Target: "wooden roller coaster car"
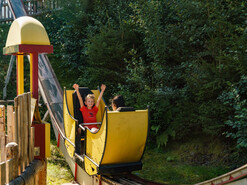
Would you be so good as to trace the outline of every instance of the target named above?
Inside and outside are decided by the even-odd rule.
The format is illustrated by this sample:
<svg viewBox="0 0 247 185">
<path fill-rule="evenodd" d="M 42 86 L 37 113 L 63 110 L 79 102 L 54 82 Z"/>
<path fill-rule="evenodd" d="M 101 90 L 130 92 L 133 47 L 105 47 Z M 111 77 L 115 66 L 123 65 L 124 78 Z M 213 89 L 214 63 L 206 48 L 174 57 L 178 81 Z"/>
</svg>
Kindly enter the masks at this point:
<svg viewBox="0 0 247 185">
<path fill-rule="evenodd" d="M 69 154 L 81 168 L 85 170 L 90 175 L 101 175 L 118 174 L 124 172 L 129 172 L 142 169 L 142 164 L 141 160 L 143 155 L 147 139 L 148 129 L 148 110 L 133 110 L 133 108 L 128 108 L 124 107 L 117 111 L 109 111 L 103 100 L 101 100 L 98 113 L 97 114 L 97 121 L 99 130 L 95 133 L 92 133 L 83 123 L 82 115 L 79 109 L 80 108 L 77 96 L 74 90 L 68 90 L 64 89 L 64 97 L 63 110 L 65 135 L 71 142 L 65 140 L 65 145 Z M 96 101 L 100 93 L 100 90 L 90 90 L 87 88 L 79 88 L 83 101 L 87 94 L 94 94 Z"/>
</svg>

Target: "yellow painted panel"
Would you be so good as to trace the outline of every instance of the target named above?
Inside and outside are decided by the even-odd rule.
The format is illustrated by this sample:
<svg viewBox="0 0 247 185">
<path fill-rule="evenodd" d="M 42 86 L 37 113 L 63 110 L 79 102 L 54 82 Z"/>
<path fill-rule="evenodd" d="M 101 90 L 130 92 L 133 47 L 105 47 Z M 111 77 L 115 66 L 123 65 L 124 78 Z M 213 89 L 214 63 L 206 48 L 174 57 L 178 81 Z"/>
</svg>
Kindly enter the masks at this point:
<svg viewBox="0 0 247 185">
<path fill-rule="evenodd" d="M 96 175 L 98 171 L 98 167 L 93 163 L 86 157 L 84 157 L 84 163 L 86 172 L 90 175 Z"/>
<path fill-rule="evenodd" d="M 74 92 L 74 90 L 66 90 L 67 98 L 67 105 L 70 113 L 72 117 L 74 117 L 74 113 L 73 102 L 73 96 L 72 96 Z"/>
<path fill-rule="evenodd" d="M 67 91 L 66 90 L 67 97 L 65 96 L 65 92 L 64 95 L 63 112 L 64 121 L 65 135 L 71 142 L 75 144 L 75 130 L 76 124 L 75 120 L 71 117 L 70 113 L 73 113 L 73 104 L 72 95 L 73 91 L 71 90 Z M 68 141 L 65 141 L 65 145 L 70 156 L 73 157 L 75 149 Z M 67 102 L 66 99 L 66 97 L 67 98 Z"/>
<path fill-rule="evenodd" d="M 51 124 L 47 123 L 45 125 L 45 156 L 46 158 L 51 156 L 50 147 L 50 125 Z"/>
<path fill-rule="evenodd" d="M 37 20 L 31 17 L 27 16 L 23 16 L 15 20 L 14 21 L 11 26 L 9 30 L 9 31 L 5 47 L 11 46 L 14 45 L 25 44 L 44 45 L 50 45 L 50 42 L 46 31 L 43 25 Z"/>
<path fill-rule="evenodd" d="M 125 112 L 121 112 L 109 111 L 107 114 L 107 120 L 105 115 L 101 127 L 98 132 L 94 134 L 87 130 L 86 145 L 86 155 L 92 159 L 97 165 L 127 163 L 140 161 L 143 154 L 146 142 L 148 130 L 148 110 L 139 110 L 141 111 Z"/>
<path fill-rule="evenodd" d="M 92 159 L 95 163 L 99 165 L 102 158 L 105 146 L 106 134 L 106 116 L 104 116 L 102 124 L 98 132 L 96 133 L 92 133 L 88 130 L 86 130 L 86 155 Z"/>
<path fill-rule="evenodd" d="M 106 144 L 104 156 L 101 164 L 108 164 L 123 163 L 136 162 L 140 161 L 143 154 L 146 142 L 148 129 L 148 110 L 142 110 L 144 111 L 124 112 L 112 112 L 114 111 L 108 113 L 108 126 Z"/>
</svg>

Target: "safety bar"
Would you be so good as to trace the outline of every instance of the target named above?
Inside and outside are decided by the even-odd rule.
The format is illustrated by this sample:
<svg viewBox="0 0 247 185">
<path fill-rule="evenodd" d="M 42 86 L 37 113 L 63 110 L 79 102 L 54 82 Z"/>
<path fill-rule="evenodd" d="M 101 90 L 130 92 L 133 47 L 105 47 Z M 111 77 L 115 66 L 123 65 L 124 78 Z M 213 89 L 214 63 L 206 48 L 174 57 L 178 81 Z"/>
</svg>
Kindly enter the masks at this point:
<svg viewBox="0 0 247 185">
<path fill-rule="evenodd" d="M 81 125 L 85 126 L 90 125 L 101 124 L 101 122 L 94 122 L 92 123 L 81 123 Z"/>
<path fill-rule="evenodd" d="M 99 124 L 103 124 L 100 122 L 95 122 L 93 123 L 83 123 L 79 124 L 79 128 L 81 128 L 84 132 L 86 128 L 84 126 L 92 125 Z"/>
<path fill-rule="evenodd" d="M 85 131 L 85 127 L 82 126 L 82 124 L 79 124 L 79 128 L 80 128 L 84 131 Z"/>
</svg>

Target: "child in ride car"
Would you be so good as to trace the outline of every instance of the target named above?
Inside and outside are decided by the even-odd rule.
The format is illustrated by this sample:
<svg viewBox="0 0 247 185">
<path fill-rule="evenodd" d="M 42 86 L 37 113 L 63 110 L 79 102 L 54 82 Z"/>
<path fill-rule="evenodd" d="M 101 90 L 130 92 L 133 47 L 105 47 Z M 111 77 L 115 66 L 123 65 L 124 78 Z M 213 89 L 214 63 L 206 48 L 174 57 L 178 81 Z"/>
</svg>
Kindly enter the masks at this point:
<svg viewBox="0 0 247 185">
<path fill-rule="evenodd" d="M 106 88 L 106 87 L 103 83 L 101 86 L 101 91 L 97 101 L 95 105 L 95 98 L 93 94 L 88 94 L 85 99 L 85 103 L 84 104 L 81 96 L 79 92 L 79 86 L 78 84 L 74 84 L 73 87 L 75 90 L 77 94 L 79 100 L 80 106 L 81 107 L 80 110 L 82 112 L 83 118 L 83 122 L 86 123 L 95 123 L 97 122 L 96 115 L 98 111 L 98 107 L 101 99 Z M 91 125 L 87 125 L 86 127 L 87 127 L 94 133 L 98 131 L 97 125 L 95 124 Z"/>
<path fill-rule="evenodd" d="M 113 110 L 114 111 L 115 111 L 120 107 L 125 107 L 125 103 L 124 99 L 122 95 L 118 95 L 114 97 L 111 101 L 111 106 Z"/>
</svg>

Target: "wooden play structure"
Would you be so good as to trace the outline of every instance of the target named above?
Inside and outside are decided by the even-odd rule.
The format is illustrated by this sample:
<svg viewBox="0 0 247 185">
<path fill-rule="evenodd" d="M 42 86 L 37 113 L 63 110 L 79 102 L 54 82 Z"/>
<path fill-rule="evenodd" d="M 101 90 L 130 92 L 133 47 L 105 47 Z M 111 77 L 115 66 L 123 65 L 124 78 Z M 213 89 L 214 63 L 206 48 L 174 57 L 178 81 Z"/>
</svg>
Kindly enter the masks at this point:
<svg viewBox="0 0 247 185">
<path fill-rule="evenodd" d="M 50 124 L 41 121 L 38 108 L 38 57 L 39 53 L 49 53 L 53 52 L 53 46 L 51 46 L 46 31 L 41 23 L 35 19 L 31 17 L 24 16 L 14 21 L 10 27 L 5 47 L 3 49 L 3 53 L 6 55 L 16 55 L 16 60 L 17 96 L 14 101 L 14 106 L 7 106 L 7 120 L 9 120 L 7 126 L 7 133 L 5 129 L 5 109 L 2 105 L 1 116 L 1 180 L 1 184 L 9 183 L 10 184 L 46 184 L 46 170 L 47 162 L 46 158 L 50 156 Z M 30 93 L 24 93 L 24 56 L 28 56 L 30 60 Z"/>
<path fill-rule="evenodd" d="M 28 184 L 32 185 L 37 184 L 45 184 L 46 179 L 42 177 L 46 174 L 46 162 L 43 160 L 39 160 L 35 159 L 34 155 L 39 155 L 37 150 L 35 153 L 35 146 L 34 142 L 35 138 L 35 129 L 32 125 L 32 116 L 34 115 L 36 100 L 31 98 L 30 93 L 24 93 L 24 94 L 17 96 L 14 101 L 14 106 L 10 105 L 7 106 L 7 116 L 5 112 L 5 106 L 1 105 L 0 108 L 0 139 L 1 155 L 0 172 L 1 176 L 0 180 L 0 184 L 14 184 L 19 185 L 24 184 Z M 6 126 L 6 122 L 5 117 L 7 117 L 7 125 Z"/>
</svg>

